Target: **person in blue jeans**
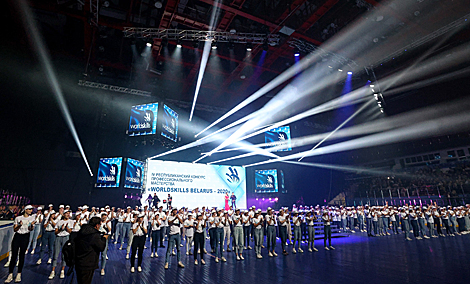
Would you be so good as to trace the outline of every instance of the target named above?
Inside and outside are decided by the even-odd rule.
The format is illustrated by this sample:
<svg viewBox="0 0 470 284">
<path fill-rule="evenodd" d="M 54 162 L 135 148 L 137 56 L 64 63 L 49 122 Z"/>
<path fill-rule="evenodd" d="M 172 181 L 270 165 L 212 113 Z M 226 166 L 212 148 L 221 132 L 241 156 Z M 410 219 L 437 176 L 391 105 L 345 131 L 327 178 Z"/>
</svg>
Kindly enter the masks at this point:
<svg viewBox="0 0 470 284">
<path fill-rule="evenodd" d="M 181 261 L 181 256 L 180 247 L 181 243 L 180 230 L 180 226 L 183 222 L 183 217 L 177 213 L 177 208 L 171 208 L 171 214 L 168 218 L 169 232 L 169 238 L 167 250 L 165 260 L 165 264 L 164 268 L 167 269 L 169 268 L 169 263 L 170 253 L 176 245 L 178 266 L 184 269 L 184 265 Z"/>
<path fill-rule="evenodd" d="M 225 262 L 226 260 L 222 255 L 223 249 L 224 229 L 224 225 L 227 217 L 224 216 L 222 210 L 219 213 L 218 217 L 215 218 L 216 231 L 215 232 L 215 257 L 216 255 L 215 261 L 219 263 L 219 259 Z"/>
<path fill-rule="evenodd" d="M 39 265 L 41 264 L 44 253 L 46 249 L 46 245 L 48 246 L 49 256 L 49 258 L 47 264 L 51 264 L 54 251 L 55 238 L 56 238 L 55 230 L 56 222 L 57 222 L 56 218 L 56 214 L 54 210 L 52 210 L 48 212 L 46 211 L 45 213 L 44 230 L 42 238 L 42 244 L 40 253 L 40 257 L 36 264 Z"/>
</svg>

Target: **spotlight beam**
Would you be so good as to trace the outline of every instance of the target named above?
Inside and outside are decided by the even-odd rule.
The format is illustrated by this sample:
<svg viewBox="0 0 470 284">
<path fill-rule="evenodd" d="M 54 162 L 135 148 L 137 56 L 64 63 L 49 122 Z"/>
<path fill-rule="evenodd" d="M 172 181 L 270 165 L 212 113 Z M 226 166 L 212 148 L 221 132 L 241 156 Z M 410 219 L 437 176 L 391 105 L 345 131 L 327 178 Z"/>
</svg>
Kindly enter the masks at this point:
<svg viewBox="0 0 470 284">
<path fill-rule="evenodd" d="M 93 175 L 91 168 L 88 162 L 83 148 L 80 141 L 67 105 L 62 90 L 51 62 L 50 57 L 37 27 L 37 23 L 34 22 L 34 18 L 28 5 L 24 0 L 20 0 L 17 2 L 22 13 L 22 19 L 27 33 L 31 35 L 31 44 L 35 50 L 40 61 L 48 82 L 52 90 L 60 110 L 76 144 L 91 177 Z"/>
<path fill-rule="evenodd" d="M 372 103 L 375 101 L 371 99 L 369 102 L 367 102 L 359 109 L 348 118 L 335 129 L 331 132 L 324 138 L 311 149 L 310 151 L 314 151 L 317 148 L 325 141 L 333 135 L 340 129 L 356 116 L 363 110 Z M 298 161 L 300 162 L 305 156 L 302 156 Z"/>
<path fill-rule="evenodd" d="M 412 124 L 409 126 L 396 129 L 363 137 L 339 143 L 319 148 L 313 151 L 306 151 L 291 155 L 244 166 L 249 167 L 300 158 L 303 154 L 307 157 L 312 156 L 323 155 L 369 147 L 402 142 L 434 136 L 453 133 L 470 128 L 470 114 L 467 108 L 456 114 Z M 466 106 L 469 107 L 468 99 Z"/>
<path fill-rule="evenodd" d="M 202 82 L 205 71 L 209 57 L 211 49 L 211 41 L 205 41 L 204 44 L 203 54 L 202 54 L 198 77 L 192 106 L 189 118 L 189 121 L 192 121 L 196 103 Z M 220 10 L 218 6 L 222 0 L 215 0 L 214 3 L 209 26 L 209 31 L 213 31 L 215 29 L 216 23 L 220 14 Z"/>
</svg>

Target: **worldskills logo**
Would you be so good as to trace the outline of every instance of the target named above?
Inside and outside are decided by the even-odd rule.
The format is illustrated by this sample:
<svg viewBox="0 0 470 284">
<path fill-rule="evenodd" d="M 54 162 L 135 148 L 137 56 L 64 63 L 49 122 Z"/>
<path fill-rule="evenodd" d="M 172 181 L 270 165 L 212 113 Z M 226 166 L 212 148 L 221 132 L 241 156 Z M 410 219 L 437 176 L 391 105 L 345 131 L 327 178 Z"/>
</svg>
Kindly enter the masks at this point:
<svg viewBox="0 0 470 284">
<path fill-rule="evenodd" d="M 109 164 L 105 162 L 101 161 L 100 162 L 100 168 L 98 178 L 98 182 L 103 183 L 109 183 L 113 184 L 116 183 L 118 171 L 117 166 L 116 164 Z"/>
<path fill-rule="evenodd" d="M 267 178 L 267 183 L 268 183 L 272 184 L 273 182 L 273 177 L 270 175 L 268 175 Z"/>
<path fill-rule="evenodd" d="M 151 118 L 150 113 L 146 112 L 144 117 L 144 121 L 146 122 L 150 122 L 151 120 Z"/>
<path fill-rule="evenodd" d="M 228 176 L 227 181 L 230 183 L 236 183 L 240 182 L 240 178 L 238 173 L 236 169 L 231 167 L 229 167 L 229 173 L 226 173 L 227 178 Z"/>
<path fill-rule="evenodd" d="M 287 137 L 287 134 L 283 132 L 278 132 L 278 140 L 281 141 L 285 141 Z"/>
<path fill-rule="evenodd" d="M 140 178 L 141 174 L 140 168 L 137 168 L 136 171 L 136 177 L 139 178 Z"/>
</svg>

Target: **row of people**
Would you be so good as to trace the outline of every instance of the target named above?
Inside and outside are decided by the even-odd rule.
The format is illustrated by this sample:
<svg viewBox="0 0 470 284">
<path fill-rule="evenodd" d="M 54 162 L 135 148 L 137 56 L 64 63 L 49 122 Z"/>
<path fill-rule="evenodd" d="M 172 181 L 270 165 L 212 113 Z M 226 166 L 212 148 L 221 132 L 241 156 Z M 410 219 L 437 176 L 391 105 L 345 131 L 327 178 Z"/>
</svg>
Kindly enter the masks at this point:
<svg viewBox="0 0 470 284">
<path fill-rule="evenodd" d="M 315 226 L 320 220 L 323 226 L 325 250 L 335 249 L 331 245 L 331 224 L 337 222 L 345 230 L 352 232 L 355 227 L 367 232 L 369 236 L 389 235 L 401 228 L 408 240 L 411 230 L 417 239 L 435 237 L 434 231 L 442 237 L 441 221 L 448 235 L 466 234 L 469 230 L 470 205 L 453 208 L 439 207 L 435 204 L 427 207 L 423 207 L 406 205 L 402 207 L 387 206 L 329 207 L 322 207 L 294 209 L 291 213 L 286 207 L 276 212 L 269 207 L 265 214 L 253 206 L 248 210 L 232 210 L 197 208 L 190 210 L 185 208 L 166 210 L 160 207 L 150 209 L 146 206 L 141 210 L 128 207 L 124 210 L 105 207 L 98 210 L 94 207 L 88 212 L 88 206 L 83 206 L 73 214 L 69 206 L 60 205 L 57 213 L 50 204 L 48 210 L 43 211 L 39 206 L 36 213 L 32 214 L 32 206 L 27 206 L 23 214 L 15 219 L 14 227 L 15 235 L 11 248 L 11 260 L 7 263 L 10 272 L 9 279 L 17 262 L 18 268 L 17 280 L 21 281 L 21 272 L 24 261 L 24 256 L 31 246 L 31 254 L 34 254 L 38 237 L 41 233 L 41 248 L 37 265 L 41 265 L 44 253 L 48 253 L 48 264 L 53 264 L 49 278 L 54 279 L 57 265 L 61 264 L 60 279 L 65 277 L 65 264 L 59 261 L 59 254 L 66 241 L 76 237 L 81 227 L 94 217 L 99 217 L 101 221 L 99 229 L 102 234 L 114 238 L 114 244 L 118 244 L 121 237 L 119 249 L 122 249 L 127 238 L 126 256 L 131 262 L 131 271 L 135 272 L 135 259 L 138 254 L 137 271 L 141 271 L 142 257 L 147 237 L 151 240 L 151 257 L 158 257 L 158 248 L 163 246 L 164 238 L 168 239 L 165 258 L 165 268 L 169 267 L 170 255 L 176 254 L 178 265 L 182 267 L 180 248 L 186 241 L 186 255 L 194 255 L 194 264 L 205 263 L 204 259 L 206 238 L 210 239 L 211 253 L 215 253 L 215 262 L 226 261 L 224 254 L 226 246 L 228 252 L 234 251 L 237 260 L 244 260 L 243 249 L 251 249 L 250 240 L 254 243 L 255 256 L 259 259 L 263 258 L 261 251 L 266 241 L 269 257 L 276 257 L 276 239 L 281 238 L 282 254 L 288 255 L 286 248 L 290 230 L 293 236 L 293 246 L 292 253 L 303 252 L 301 247 L 302 236 L 306 230 L 309 252 L 318 251 L 314 246 Z M 108 241 L 101 255 L 101 275 L 105 275 Z"/>
</svg>

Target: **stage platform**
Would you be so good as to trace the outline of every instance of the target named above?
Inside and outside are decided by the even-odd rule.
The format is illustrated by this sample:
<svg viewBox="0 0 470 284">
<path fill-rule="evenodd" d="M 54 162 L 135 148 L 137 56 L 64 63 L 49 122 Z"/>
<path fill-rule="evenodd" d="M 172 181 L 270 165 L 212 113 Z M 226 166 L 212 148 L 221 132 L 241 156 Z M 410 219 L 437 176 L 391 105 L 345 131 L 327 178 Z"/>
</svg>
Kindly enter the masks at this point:
<svg viewBox="0 0 470 284">
<path fill-rule="evenodd" d="M 304 253 L 291 254 L 292 246 L 288 246 L 289 256 L 282 256 L 279 240 L 277 246 L 278 257 L 268 257 L 267 250 L 262 249 L 263 259 L 256 259 L 253 250 L 244 251 L 245 261 L 237 261 L 233 253 L 223 253 L 228 261 L 216 263 L 212 254 L 206 255 L 206 265 L 194 266 L 193 257 L 185 255 L 185 249 L 181 248 L 183 262 L 186 268 L 178 268 L 175 256 L 171 257 L 170 269 L 164 270 L 164 256 L 167 248 L 159 248 L 159 258 L 150 258 L 150 250 L 146 248 L 144 255 L 143 272 L 130 273 L 130 261 L 125 259 L 125 250 L 118 250 L 118 245 L 110 244 L 105 276 L 99 276 L 99 270 L 96 270 L 93 283 L 125 284 L 136 283 L 234 283 L 238 284 L 247 283 L 310 283 L 454 283 L 468 283 L 470 279 L 470 271 L 467 266 L 470 259 L 470 235 L 432 239 L 405 241 L 403 234 L 380 237 L 368 238 L 365 233 L 356 233 L 346 237 L 333 239 L 333 245 L 337 250 L 326 251 L 323 246 L 323 241 L 315 241 L 318 252 L 309 253 L 304 243 Z M 27 254 L 22 283 L 69 283 L 70 279 L 59 279 L 58 274 L 54 280 L 47 280 L 52 266 L 45 264 L 46 258 L 40 266 L 34 265 L 38 258 L 38 254 L 32 256 Z M 2 284 L 7 275 L 8 269 L 2 267 L 7 260 L 2 260 L 0 277 Z"/>
</svg>

